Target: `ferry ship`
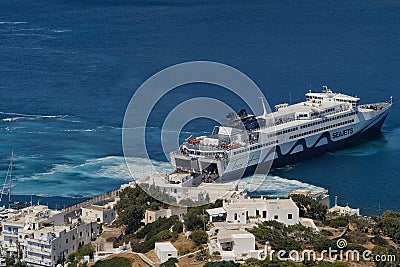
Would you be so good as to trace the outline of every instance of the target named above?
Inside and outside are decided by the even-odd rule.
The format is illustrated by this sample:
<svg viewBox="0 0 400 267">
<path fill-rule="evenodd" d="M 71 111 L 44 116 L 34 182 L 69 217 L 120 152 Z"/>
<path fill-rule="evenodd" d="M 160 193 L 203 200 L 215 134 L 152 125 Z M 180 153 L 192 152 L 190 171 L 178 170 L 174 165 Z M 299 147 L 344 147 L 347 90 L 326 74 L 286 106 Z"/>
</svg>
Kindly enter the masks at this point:
<svg viewBox="0 0 400 267">
<path fill-rule="evenodd" d="M 265 174 L 272 168 L 293 164 L 311 156 L 334 150 L 349 144 L 368 134 L 379 132 L 387 116 L 392 103 L 392 97 L 386 102 L 359 105 L 360 98 L 340 93 L 336 93 L 324 86 L 322 92 L 307 92 L 305 101 L 293 105 L 285 104 L 276 105 L 274 112 L 267 113 L 264 101 L 262 101 L 264 111 L 262 115 L 258 116 L 248 114 L 243 108 L 238 114 L 232 113 L 228 114 L 223 125 L 215 126 L 210 136 L 189 137 L 176 151 L 171 152 L 171 161 L 177 172 L 187 172 L 193 174 L 208 174 L 208 178 L 219 177 L 221 182 L 225 179 L 236 179 L 256 173 Z"/>
</svg>

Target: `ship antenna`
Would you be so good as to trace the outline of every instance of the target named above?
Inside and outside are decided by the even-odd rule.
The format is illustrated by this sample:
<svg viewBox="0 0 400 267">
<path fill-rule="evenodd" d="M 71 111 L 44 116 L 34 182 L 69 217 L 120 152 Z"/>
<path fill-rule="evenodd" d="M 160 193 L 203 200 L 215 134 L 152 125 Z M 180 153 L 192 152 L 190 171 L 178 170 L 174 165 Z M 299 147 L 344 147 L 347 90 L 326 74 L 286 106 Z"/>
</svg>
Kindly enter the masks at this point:
<svg viewBox="0 0 400 267">
<path fill-rule="evenodd" d="M 263 116 L 266 116 L 267 115 L 267 111 L 265 102 L 265 98 L 261 96 L 261 98 L 260 96 L 263 108 Z"/>
</svg>

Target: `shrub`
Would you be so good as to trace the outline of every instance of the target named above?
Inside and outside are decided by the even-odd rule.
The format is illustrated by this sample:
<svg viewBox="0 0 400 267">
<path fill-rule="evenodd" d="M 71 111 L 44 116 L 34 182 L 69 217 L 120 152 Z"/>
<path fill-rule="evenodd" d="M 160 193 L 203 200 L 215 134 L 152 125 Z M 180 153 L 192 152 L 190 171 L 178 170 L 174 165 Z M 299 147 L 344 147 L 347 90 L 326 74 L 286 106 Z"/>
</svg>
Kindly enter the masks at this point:
<svg viewBox="0 0 400 267">
<path fill-rule="evenodd" d="M 179 248 L 178 253 L 180 256 L 190 253 L 191 251 L 189 248 L 185 247 L 181 248 Z"/>
<path fill-rule="evenodd" d="M 175 267 L 177 262 L 178 262 L 178 259 L 174 258 L 169 258 L 168 260 L 160 265 L 160 267 Z"/>
<path fill-rule="evenodd" d="M 171 238 L 172 234 L 169 230 L 162 230 L 162 231 L 158 233 L 155 237 L 156 240 L 159 241 L 163 241 L 168 239 Z"/>
<path fill-rule="evenodd" d="M 204 267 L 238 267 L 241 265 L 238 263 L 236 263 L 232 261 L 219 261 L 217 262 L 209 262 L 204 265 Z"/>
<path fill-rule="evenodd" d="M 331 220 L 327 220 L 323 222 L 326 225 L 335 228 L 345 227 L 347 226 L 349 222 L 347 218 L 345 217 L 339 217 Z"/>
<path fill-rule="evenodd" d="M 375 236 L 370 239 L 373 244 L 380 246 L 386 246 L 388 243 L 388 241 L 380 236 Z"/>
<path fill-rule="evenodd" d="M 347 237 L 349 238 L 351 242 L 359 244 L 364 244 L 368 242 L 368 238 L 365 233 L 358 231 L 347 232 Z"/>
<path fill-rule="evenodd" d="M 377 226 L 385 235 L 392 238 L 394 242 L 400 244 L 400 214 L 399 212 L 389 211 L 391 210 L 387 211 L 378 219 Z"/>
<path fill-rule="evenodd" d="M 326 236 L 333 236 L 333 233 L 327 230 L 323 229 L 319 232 L 323 235 Z"/>
<path fill-rule="evenodd" d="M 129 267 L 131 266 L 131 262 L 128 259 L 120 257 L 114 257 L 114 258 L 103 260 L 97 262 L 92 266 L 95 267 L 116 267 L 114 266 L 123 267 Z"/>
<path fill-rule="evenodd" d="M 134 235 L 137 238 L 147 238 L 152 237 L 156 235 L 161 231 L 166 230 L 168 230 L 179 221 L 177 216 L 173 216 L 169 218 L 160 218 L 154 222 L 146 225 Z"/>
<path fill-rule="evenodd" d="M 182 233 L 183 231 L 183 223 L 181 222 L 177 222 L 173 227 L 173 231 L 177 233 Z"/>
<path fill-rule="evenodd" d="M 141 253 L 145 253 L 153 249 L 154 249 L 155 245 L 155 241 L 156 242 L 158 241 L 153 237 L 149 239 L 144 241 L 145 242 L 140 243 L 136 246 L 133 246 L 133 251 L 136 252 Z"/>
<path fill-rule="evenodd" d="M 199 261 L 203 261 L 207 259 L 207 251 L 206 251 L 203 249 L 201 249 L 196 255 L 196 260 Z"/>
<path fill-rule="evenodd" d="M 84 256 L 87 255 L 92 259 L 94 255 L 95 249 L 93 245 L 91 244 L 86 244 L 78 249 L 77 251 L 73 253 L 68 256 L 68 263 L 69 261 L 71 266 L 77 265 L 78 262 L 83 259 Z"/>
</svg>

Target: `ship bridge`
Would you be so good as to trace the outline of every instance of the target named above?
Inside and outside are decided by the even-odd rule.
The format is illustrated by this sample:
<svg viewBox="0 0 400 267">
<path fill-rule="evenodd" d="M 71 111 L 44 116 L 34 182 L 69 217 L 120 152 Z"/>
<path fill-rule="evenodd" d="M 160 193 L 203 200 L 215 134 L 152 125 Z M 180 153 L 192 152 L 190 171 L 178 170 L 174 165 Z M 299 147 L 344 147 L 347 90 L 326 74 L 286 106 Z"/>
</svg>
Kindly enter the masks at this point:
<svg viewBox="0 0 400 267">
<path fill-rule="evenodd" d="M 311 90 L 306 94 L 306 98 L 308 102 L 317 103 L 326 102 L 347 103 L 348 103 L 355 107 L 360 102 L 360 98 L 339 93 L 333 93 L 333 91 L 326 86 L 323 87 L 323 92 L 318 93 L 316 92 L 311 92 Z"/>
</svg>

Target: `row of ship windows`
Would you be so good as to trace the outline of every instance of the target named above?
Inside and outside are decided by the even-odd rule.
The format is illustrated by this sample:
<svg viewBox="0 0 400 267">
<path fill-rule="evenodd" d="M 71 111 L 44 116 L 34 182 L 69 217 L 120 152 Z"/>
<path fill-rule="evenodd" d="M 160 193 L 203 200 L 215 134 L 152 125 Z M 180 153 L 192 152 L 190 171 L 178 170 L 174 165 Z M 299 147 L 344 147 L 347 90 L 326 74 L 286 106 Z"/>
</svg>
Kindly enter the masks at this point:
<svg viewBox="0 0 400 267">
<path fill-rule="evenodd" d="M 331 108 L 329 109 L 322 111 L 324 112 L 318 113 L 312 113 L 311 115 L 312 117 L 321 115 L 322 114 L 330 113 L 331 112 L 335 111 L 335 108 Z"/>
<path fill-rule="evenodd" d="M 321 131 L 333 128 L 344 125 L 355 122 L 354 121 L 354 119 L 353 119 L 346 121 L 331 125 L 330 125 L 306 132 L 300 134 L 294 135 L 289 137 L 289 139 L 294 139 L 303 136 L 307 135 Z"/>
<path fill-rule="evenodd" d="M 295 128 L 291 128 L 281 131 L 277 131 L 279 132 L 269 134 L 268 137 L 269 138 L 276 136 L 277 136 L 290 132 L 298 130 L 298 127 L 293 127 Z"/>
<path fill-rule="evenodd" d="M 239 154 L 241 153 L 250 151 L 261 148 L 262 147 L 268 146 L 274 144 L 278 144 L 278 140 L 276 140 L 262 144 L 256 145 L 249 148 L 244 149 L 239 151 L 234 152 L 234 155 Z"/>
<path fill-rule="evenodd" d="M 339 119 L 357 114 L 359 112 L 352 112 L 350 113 L 341 115 L 315 122 L 300 126 L 300 129 L 302 129 L 310 127 L 327 122 Z M 284 134 L 298 130 L 298 127 L 294 127 L 294 128 L 287 129 L 282 131 L 277 131 L 279 132 L 269 134 L 268 137 L 269 138 L 276 136 L 280 136 L 280 135 Z"/>
<path fill-rule="evenodd" d="M 327 122 L 339 119 L 350 116 L 352 116 L 358 113 L 356 110 L 355 112 L 351 112 L 346 114 L 341 115 L 330 118 L 327 118 L 323 120 L 315 122 L 300 126 L 301 130 L 302 129 L 310 127 Z"/>
</svg>

